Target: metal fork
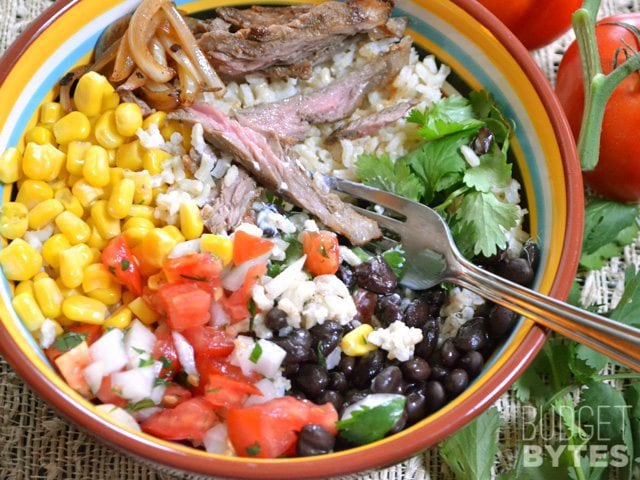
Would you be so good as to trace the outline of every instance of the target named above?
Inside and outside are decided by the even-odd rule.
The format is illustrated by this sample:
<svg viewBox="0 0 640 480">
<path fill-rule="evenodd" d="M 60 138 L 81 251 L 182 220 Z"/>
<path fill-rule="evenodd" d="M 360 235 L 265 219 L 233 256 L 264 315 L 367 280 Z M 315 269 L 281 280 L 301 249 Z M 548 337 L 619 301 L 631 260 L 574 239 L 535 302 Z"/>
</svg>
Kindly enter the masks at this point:
<svg viewBox="0 0 640 480">
<path fill-rule="evenodd" d="M 450 281 L 487 299 L 510 309 L 535 322 L 602 353 L 636 371 L 640 371 L 640 329 L 616 322 L 602 316 L 585 311 L 502 278 L 471 263 L 462 256 L 456 246 L 448 226 L 439 214 L 431 208 L 396 195 L 361 184 L 332 177 L 325 176 L 325 183 L 333 190 L 345 193 L 355 198 L 368 201 L 399 213 L 405 217 L 404 221 L 377 213 L 357 206 L 353 206 L 358 212 L 378 222 L 381 227 L 399 235 L 407 257 L 407 265 L 401 284 L 416 290 L 425 289 L 445 281 Z"/>
</svg>

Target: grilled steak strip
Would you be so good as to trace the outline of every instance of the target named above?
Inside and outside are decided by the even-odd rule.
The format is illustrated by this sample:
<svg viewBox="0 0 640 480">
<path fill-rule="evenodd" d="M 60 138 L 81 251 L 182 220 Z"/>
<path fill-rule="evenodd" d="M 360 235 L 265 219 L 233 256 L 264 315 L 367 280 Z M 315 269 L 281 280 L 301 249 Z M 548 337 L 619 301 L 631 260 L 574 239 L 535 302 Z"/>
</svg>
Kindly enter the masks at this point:
<svg viewBox="0 0 640 480">
<path fill-rule="evenodd" d="M 408 101 L 404 101 L 370 115 L 356 119 L 339 128 L 331 134 L 328 141 L 334 141 L 342 139 L 354 139 L 366 136 L 374 135 L 382 128 L 404 117 L 408 110 L 414 106 L 417 102 Z"/>
<path fill-rule="evenodd" d="M 222 18 L 229 23 L 241 25 L 247 24 L 252 26 L 232 32 L 218 28 L 203 34 L 198 40 L 200 48 L 206 53 L 217 72 L 226 78 L 241 78 L 250 73 L 268 71 L 272 67 L 280 67 L 279 72 L 287 71 L 285 67 L 300 64 L 312 66 L 313 62 L 326 57 L 327 52 L 332 52 L 341 45 L 346 38 L 385 25 L 389 19 L 393 3 L 389 0 L 348 0 L 344 3 L 332 1 L 313 6 L 306 12 L 302 6 L 295 9 L 280 8 L 266 15 L 272 23 L 256 21 L 257 13 L 260 9 L 245 13 L 235 12 L 231 9 L 222 10 Z M 301 68 L 297 68 L 310 74 L 310 68 Z M 282 17 L 281 21 L 276 20 L 278 16 Z"/>
<path fill-rule="evenodd" d="M 312 5 L 306 5 L 296 5 L 280 7 L 274 6 L 252 6 L 248 8 L 220 7 L 216 9 L 216 15 L 235 27 L 239 29 L 252 28 L 260 26 L 267 27 L 273 25 L 281 25 L 286 24 L 296 19 L 299 15 L 308 13 L 313 7 Z"/>
<path fill-rule="evenodd" d="M 236 161 L 264 186 L 277 192 L 288 201 L 305 209 L 314 215 L 329 228 L 347 237 L 352 244 L 361 245 L 381 236 L 380 229 L 375 222 L 357 213 L 336 195 L 330 192 L 322 182 L 314 182 L 299 163 L 288 158 L 281 152 L 275 152 L 270 143 L 264 135 L 242 125 L 209 105 L 200 104 L 170 113 L 171 118 L 192 123 L 201 123 L 207 140 L 218 148 L 232 153 Z"/>
<path fill-rule="evenodd" d="M 387 84 L 395 77 L 402 67 L 408 63 L 411 46 L 411 38 L 405 37 L 398 43 L 390 47 L 389 51 L 383 54 L 376 60 L 368 63 L 327 86 L 309 94 L 292 96 L 280 101 L 264 104 L 237 112 L 236 117 L 241 124 L 266 134 L 276 135 L 283 143 L 293 144 L 305 139 L 310 124 L 334 122 L 348 117 L 362 104 L 368 93 Z"/>
</svg>

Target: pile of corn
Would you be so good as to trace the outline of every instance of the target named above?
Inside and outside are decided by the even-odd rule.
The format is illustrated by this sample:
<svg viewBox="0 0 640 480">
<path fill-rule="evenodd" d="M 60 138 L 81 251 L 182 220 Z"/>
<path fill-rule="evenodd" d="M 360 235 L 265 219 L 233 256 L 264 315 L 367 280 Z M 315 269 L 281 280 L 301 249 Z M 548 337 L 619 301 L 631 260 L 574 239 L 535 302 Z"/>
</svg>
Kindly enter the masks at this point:
<svg viewBox="0 0 640 480">
<path fill-rule="evenodd" d="M 17 190 L 14 201 L 3 203 L 0 212 L 0 234 L 5 240 L 0 255 L 0 265 L 7 279 L 15 282 L 13 307 L 28 329 L 38 337 L 45 321 L 60 335 L 64 326 L 79 322 L 124 328 L 136 317 L 146 324 L 154 323 L 158 316 L 140 296 L 136 298 L 122 287 L 101 261 L 101 253 L 110 239 L 123 234 L 139 262 L 141 271 L 153 289 L 162 283 L 160 266 L 178 243 L 203 236 L 201 248 L 224 258 L 230 257 L 231 241 L 227 238 L 203 233 L 203 224 L 197 204 L 186 202 L 180 205 L 178 226 L 161 224 L 154 214 L 155 197 L 163 188 L 152 188 L 151 176 L 160 173 L 171 155 L 160 148 L 146 149 L 137 138 L 136 131 L 149 129 L 154 123 L 167 141 L 175 131 L 182 135 L 184 147 L 188 152 L 190 132 L 181 124 L 167 120 L 165 112 L 157 112 L 145 118 L 138 104 L 121 102 L 118 94 L 104 76 L 91 71 L 79 79 L 73 98 L 75 110 L 65 114 L 58 102 L 45 102 L 41 107 L 37 124 L 25 133 L 24 149 L 9 148 L 0 157 L 0 182 L 14 184 Z"/>
</svg>

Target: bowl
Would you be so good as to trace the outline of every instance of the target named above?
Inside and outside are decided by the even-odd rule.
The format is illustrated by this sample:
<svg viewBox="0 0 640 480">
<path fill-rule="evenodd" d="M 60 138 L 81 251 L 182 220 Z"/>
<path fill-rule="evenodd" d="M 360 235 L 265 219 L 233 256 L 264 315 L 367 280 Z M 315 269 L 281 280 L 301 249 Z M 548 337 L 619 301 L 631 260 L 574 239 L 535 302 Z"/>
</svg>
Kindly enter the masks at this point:
<svg viewBox="0 0 640 480">
<path fill-rule="evenodd" d="M 579 164 L 570 129 L 549 84 L 527 51 L 499 21 L 473 0 L 419 0 L 414 2 L 398 0 L 395 14 L 409 17 L 409 31 L 417 45 L 452 68 L 451 83 L 462 92 L 484 88 L 492 94 L 505 114 L 517 123 L 513 151 L 529 212 L 529 229 L 540 248 L 540 262 L 534 285 L 539 292 L 566 299 L 576 270 L 583 226 L 583 194 Z M 527 319 L 520 319 L 515 329 L 489 360 L 479 377 L 460 395 L 435 413 L 400 433 L 361 447 L 316 457 L 264 460 L 219 456 L 136 432 L 114 422 L 68 386 L 58 375 L 11 306 L 13 287 L 3 275 L 0 287 L 0 350 L 14 368 L 36 392 L 67 419 L 107 444 L 139 460 L 167 470 L 233 478 L 324 478 L 392 464 L 434 445 L 466 424 L 488 407 L 516 380 L 544 343 L 547 333 Z M 24 145 L 23 132 L 36 121 L 35 117 L 40 103 L 53 98 L 51 93 L 60 78 L 77 64 L 86 63 L 101 32 L 111 22 L 133 10 L 138 2 L 134 0 L 93 2 L 86 0 L 62 0 L 57 2 L 24 32 L 4 56 L 0 73 L 0 97 L 6 100 L 0 108 L 0 152 L 8 147 Z M 224 0 L 177 1 L 178 6 L 188 12 L 199 12 L 223 5 Z M 2 187 L 2 202 L 10 201 L 12 189 L 10 184 Z"/>
</svg>

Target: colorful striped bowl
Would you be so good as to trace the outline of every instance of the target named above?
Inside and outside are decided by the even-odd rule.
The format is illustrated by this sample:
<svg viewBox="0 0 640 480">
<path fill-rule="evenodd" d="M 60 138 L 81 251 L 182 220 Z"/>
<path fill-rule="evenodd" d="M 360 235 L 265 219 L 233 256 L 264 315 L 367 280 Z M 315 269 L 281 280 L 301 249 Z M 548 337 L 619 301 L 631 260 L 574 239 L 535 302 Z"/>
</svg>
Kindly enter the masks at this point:
<svg viewBox="0 0 640 480">
<path fill-rule="evenodd" d="M 541 249 L 540 265 L 534 288 L 561 299 L 567 296 L 576 270 L 583 226 L 583 192 L 579 164 L 570 130 L 549 84 L 527 51 L 505 27 L 473 0 L 398 0 L 396 14 L 409 16 L 410 31 L 418 45 L 452 67 L 455 86 L 463 90 L 484 88 L 492 94 L 506 115 L 514 120 L 517 126 L 513 149 L 521 177 L 530 214 L 530 228 Z M 545 340 L 545 332 L 524 318 L 476 380 L 465 392 L 438 412 L 396 435 L 362 447 L 313 458 L 262 460 L 218 456 L 141 434 L 117 425 L 67 386 L 50 365 L 11 307 L 12 289 L 3 276 L 0 283 L 0 349 L 9 361 L 39 395 L 75 424 L 121 451 L 165 469 L 234 478 L 323 478 L 392 464 L 433 445 L 467 423 L 489 406 L 507 389 L 534 357 Z M 5 55 L 0 72 L 0 151 L 10 146 L 21 145 L 23 132 L 34 123 L 38 105 L 52 98 L 52 91 L 61 77 L 76 64 L 86 62 L 102 30 L 113 21 L 134 9 L 138 0 L 117 1 L 59 0 L 24 33 Z M 179 1 L 178 5 L 189 13 L 211 9 L 226 2 L 213 0 Z M 11 186 L 3 186 L 2 199 L 7 202 L 11 194 Z"/>
</svg>

